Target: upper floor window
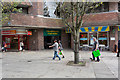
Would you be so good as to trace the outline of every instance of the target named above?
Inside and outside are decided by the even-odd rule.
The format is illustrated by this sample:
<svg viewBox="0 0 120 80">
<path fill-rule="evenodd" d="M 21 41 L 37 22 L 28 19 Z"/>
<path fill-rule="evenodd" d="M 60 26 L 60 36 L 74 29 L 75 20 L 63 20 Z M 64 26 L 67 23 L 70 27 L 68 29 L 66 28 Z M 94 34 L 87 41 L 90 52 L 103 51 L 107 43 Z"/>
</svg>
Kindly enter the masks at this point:
<svg viewBox="0 0 120 80">
<path fill-rule="evenodd" d="M 120 13 L 120 3 L 118 3 L 118 10 Z"/>
<path fill-rule="evenodd" d="M 103 2 L 103 4 L 102 4 L 98 7 L 94 9 L 93 13 L 105 12 L 109 12 L 109 3 L 107 2 Z M 90 10 L 86 13 L 90 13 L 91 11 Z"/>
<path fill-rule="evenodd" d="M 17 7 L 17 9 L 22 8 L 22 13 L 27 14 L 28 14 L 28 7 Z"/>
</svg>

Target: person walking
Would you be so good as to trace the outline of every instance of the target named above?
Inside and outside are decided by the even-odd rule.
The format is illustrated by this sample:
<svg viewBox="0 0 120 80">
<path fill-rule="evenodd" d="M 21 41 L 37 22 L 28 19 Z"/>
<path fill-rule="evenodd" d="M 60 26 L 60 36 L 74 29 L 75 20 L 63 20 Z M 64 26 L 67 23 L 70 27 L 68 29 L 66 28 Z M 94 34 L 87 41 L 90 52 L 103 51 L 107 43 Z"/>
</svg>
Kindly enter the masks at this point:
<svg viewBox="0 0 120 80">
<path fill-rule="evenodd" d="M 118 42 L 118 48 L 117 57 L 119 57 L 120 49 L 120 39 Z"/>
<path fill-rule="evenodd" d="M 55 60 L 56 57 L 60 58 L 58 59 L 61 60 L 61 59 L 58 54 L 58 45 L 57 40 L 54 40 L 54 44 L 51 46 L 49 46 L 49 48 L 53 47 L 54 53 L 53 61 L 54 60 Z"/>
<path fill-rule="evenodd" d="M 93 49 L 92 51 L 96 51 L 98 48 L 99 43 L 98 42 L 96 38 L 94 36 L 93 38 L 94 42 Z M 92 55 L 93 59 L 91 58 L 89 58 L 93 61 L 95 61 L 95 58 L 93 52 Z M 97 62 L 101 61 L 100 60 L 98 55 L 96 63 Z"/>
<path fill-rule="evenodd" d="M 24 44 L 22 40 L 20 43 L 20 51 L 23 51 L 24 48 Z"/>
<path fill-rule="evenodd" d="M 65 58 L 63 53 L 63 49 L 61 41 L 59 39 L 58 43 L 59 53 L 63 54 L 62 55 L 62 58 Z"/>
<path fill-rule="evenodd" d="M 6 52 L 7 51 L 6 47 L 7 49 L 7 45 L 5 41 L 3 41 L 2 52 Z"/>
</svg>

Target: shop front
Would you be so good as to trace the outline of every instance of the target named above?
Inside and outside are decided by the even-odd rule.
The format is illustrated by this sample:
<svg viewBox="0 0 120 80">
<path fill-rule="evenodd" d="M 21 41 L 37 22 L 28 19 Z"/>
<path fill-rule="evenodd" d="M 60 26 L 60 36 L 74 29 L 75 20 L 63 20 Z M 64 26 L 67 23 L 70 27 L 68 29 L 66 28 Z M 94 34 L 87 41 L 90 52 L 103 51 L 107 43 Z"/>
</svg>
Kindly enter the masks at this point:
<svg viewBox="0 0 120 80">
<path fill-rule="evenodd" d="M 99 45 L 109 46 L 109 26 L 102 26 L 100 27 L 88 27 L 80 28 L 80 46 L 89 45 L 87 46 L 92 46 L 94 42 L 93 43 L 93 38 L 92 37 L 98 38 L 97 39 L 99 43 Z"/>
<path fill-rule="evenodd" d="M 80 28 L 80 47 L 88 47 L 92 48 L 93 44 L 94 44 L 93 37 L 96 37 L 99 43 L 100 48 L 101 47 L 108 48 L 109 46 L 109 40 L 110 34 L 109 36 L 110 27 L 108 26 L 100 26 L 96 27 L 84 27 Z M 66 33 L 70 33 L 70 30 L 68 29 L 66 29 Z"/>
<path fill-rule="evenodd" d="M 44 33 L 43 31 L 44 35 L 44 47 L 45 49 L 49 49 L 49 46 L 53 44 L 55 39 L 57 40 L 61 40 L 61 30 L 57 29 L 44 29 Z"/>
<path fill-rule="evenodd" d="M 28 31 L 26 30 L 2 30 L 2 41 L 5 41 L 7 45 L 7 50 L 19 50 L 20 48 L 20 41 L 23 41 L 24 43 L 24 47 L 25 49 L 29 49 L 29 43 L 28 39 L 29 41 Z"/>
</svg>

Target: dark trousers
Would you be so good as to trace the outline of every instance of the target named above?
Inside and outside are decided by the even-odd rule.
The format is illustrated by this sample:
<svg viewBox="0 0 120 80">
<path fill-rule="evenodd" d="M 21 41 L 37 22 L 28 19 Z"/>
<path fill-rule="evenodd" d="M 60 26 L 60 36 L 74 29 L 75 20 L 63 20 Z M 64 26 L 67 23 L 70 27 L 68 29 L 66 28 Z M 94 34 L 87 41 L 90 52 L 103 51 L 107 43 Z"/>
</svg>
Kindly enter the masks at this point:
<svg viewBox="0 0 120 80">
<path fill-rule="evenodd" d="M 24 46 L 20 46 L 22 47 L 22 52 L 24 48 Z"/>
<path fill-rule="evenodd" d="M 95 60 L 94 54 L 92 52 L 93 60 Z M 97 57 L 97 61 L 100 61 L 99 56 Z"/>
<path fill-rule="evenodd" d="M 55 51 L 54 54 L 53 61 L 57 56 L 59 59 L 60 61 L 61 59 L 59 56 L 57 51 Z"/>
<path fill-rule="evenodd" d="M 120 50 L 119 48 L 117 55 L 118 58 L 119 56 Z"/>
</svg>

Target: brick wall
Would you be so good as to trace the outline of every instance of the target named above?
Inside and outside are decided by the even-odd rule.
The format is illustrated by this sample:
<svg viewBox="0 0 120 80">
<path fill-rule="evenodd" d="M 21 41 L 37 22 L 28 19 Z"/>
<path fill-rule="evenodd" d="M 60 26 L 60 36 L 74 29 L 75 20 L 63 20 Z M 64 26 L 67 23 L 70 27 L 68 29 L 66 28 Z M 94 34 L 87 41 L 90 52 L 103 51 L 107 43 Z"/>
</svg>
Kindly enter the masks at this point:
<svg viewBox="0 0 120 80">
<path fill-rule="evenodd" d="M 28 13 L 32 15 L 43 15 L 43 9 L 44 3 L 42 2 L 32 2 L 33 5 L 31 5 L 33 6 L 29 8 Z"/>
<path fill-rule="evenodd" d="M 38 44 L 37 46 L 38 42 L 38 40 L 37 36 L 38 38 L 37 30 L 32 30 L 32 36 L 29 36 L 29 50 L 38 50 Z"/>
<path fill-rule="evenodd" d="M 64 24 L 61 19 L 46 18 L 33 16 L 21 14 L 12 14 L 11 17 L 11 21 L 10 19 L 11 25 L 15 25 L 18 26 L 16 25 L 20 26 L 19 25 L 23 26 L 21 25 L 25 26 L 29 26 L 32 27 L 30 26 L 36 27 L 34 26 L 41 28 L 46 28 L 44 27 L 49 28 L 54 28 L 52 27 L 57 28 L 64 27 Z M 85 22 L 83 26 L 89 26 L 87 27 L 92 26 L 104 26 L 109 25 L 113 26 L 114 25 L 118 25 L 119 21 L 118 23 L 119 16 L 117 12 L 111 12 L 107 13 L 105 13 L 91 14 L 86 16 L 89 17 L 84 19 Z"/>
<path fill-rule="evenodd" d="M 86 16 L 85 17 L 84 22 L 85 22 L 83 26 L 89 26 L 87 27 L 92 26 L 100 26 L 113 25 L 117 25 L 118 23 L 118 13 L 116 12 L 109 12 L 105 13 L 100 13 L 94 14 L 90 14 Z"/>
<path fill-rule="evenodd" d="M 43 29 L 33 29 L 32 34 L 33 35 L 29 37 L 29 50 L 39 50 L 44 49 L 44 42 Z"/>
<path fill-rule="evenodd" d="M 43 29 L 38 29 L 38 45 L 37 43 L 38 47 L 38 50 L 44 49 L 44 40 Z"/>
<path fill-rule="evenodd" d="M 61 43 L 62 41 L 63 48 L 67 49 L 68 47 L 68 34 L 66 34 L 64 30 L 62 30 L 61 35 Z"/>
<path fill-rule="evenodd" d="M 111 51 L 115 50 L 114 49 L 114 45 L 117 44 L 118 44 L 118 27 L 116 26 L 112 26 L 114 27 L 110 27 L 110 46 L 109 46 Z M 111 37 L 115 37 L 115 40 L 111 40 Z"/>
<path fill-rule="evenodd" d="M 35 28 L 33 27 L 46 28 L 54 28 L 52 27 L 56 28 L 60 28 L 65 26 L 64 25 L 61 19 L 60 19 L 46 18 L 34 16 L 27 15 L 21 14 L 11 14 L 11 18 L 10 21 L 11 25 L 22 26 L 31 27 Z"/>
</svg>

